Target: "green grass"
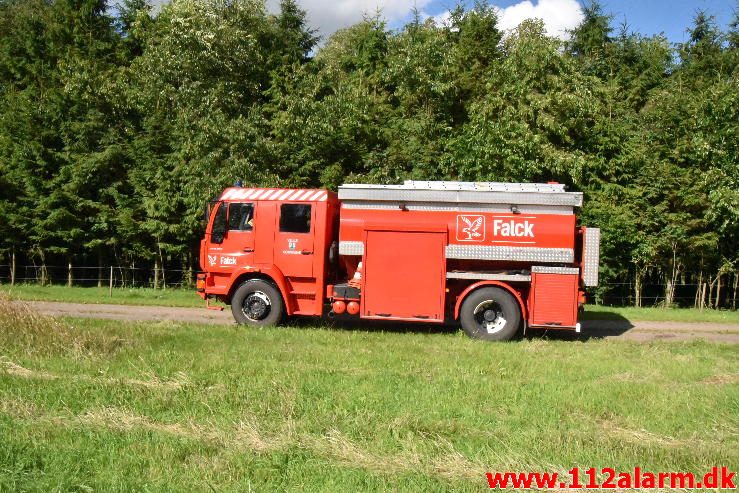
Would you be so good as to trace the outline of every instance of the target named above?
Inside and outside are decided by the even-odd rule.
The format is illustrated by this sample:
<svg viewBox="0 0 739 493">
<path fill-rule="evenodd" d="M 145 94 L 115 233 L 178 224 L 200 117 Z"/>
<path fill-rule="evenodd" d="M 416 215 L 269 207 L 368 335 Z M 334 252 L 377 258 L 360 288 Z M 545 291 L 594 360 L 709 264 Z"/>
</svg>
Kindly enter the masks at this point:
<svg viewBox="0 0 739 493">
<path fill-rule="evenodd" d="M 0 292 L 5 291 L 17 299 L 41 301 L 56 301 L 80 303 L 105 303 L 131 305 L 148 305 L 182 307 L 201 307 L 205 304 L 196 294 L 194 289 L 176 289 L 156 290 L 148 288 L 115 288 L 111 298 L 108 288 L 93 288 L 57 286 L 18 285 L 13 287 L 5 285 L 0 287 Z M 712 310 L 648 308 L 610 307 L 595 305 L 587 305 L 584 313 L 581 318 L 588 320 L 601 319 L 620 319 L 625 318 L 629 320 L 732 323 L 739 323 L 739 311 Z"/>
<path fill-rule="evenodd" d="M 598 305 L 587 305 L 581 318 L 587 320 L 615 320 L 624 319 L 639 321 L 662 321 L 695 322 L 728 323 L 739 324 L 739 311 L 705 309 L 701 310 L 690 308 L 671 308 L 647 307 L 638 308 L 632 307 L 614 307 Z"/>
<path fill-rule="evenodd" d="M 4 285 L 0 286 L 0 291 L 4 291 L 17 299 L 29 301 L 53 301 L 77 303 L 104 303 L 128 305 L 140 305 L 186 307 L 200 307 L 204 305 L 204 301 L 197 295 L 194 289 L 169 288 L 165 290 L 146 288 L 114 288 L 112 296 L 110 296 L 109 288 L 52 286 L 41 286 L 28 284 L 12 286 Z"/>
<path fill-rule="evenodd" d="M 164 323 L 148 324 L 74 319 L 63 323 L 16 313 L 0 319 L 0 491 L 484 491 L 486 471 L 517 470 L 565 471 L 576 466 L 702 471 L 713 465 L 739 466 L 739 369 L 736 346 L 697 341 L 686 343 L 633 343 L 622 341 L 565 342 L 540 339 L 498 344 L 474 342 L 460 335 L 294 327 L 257 329 Z"/>
</svg>

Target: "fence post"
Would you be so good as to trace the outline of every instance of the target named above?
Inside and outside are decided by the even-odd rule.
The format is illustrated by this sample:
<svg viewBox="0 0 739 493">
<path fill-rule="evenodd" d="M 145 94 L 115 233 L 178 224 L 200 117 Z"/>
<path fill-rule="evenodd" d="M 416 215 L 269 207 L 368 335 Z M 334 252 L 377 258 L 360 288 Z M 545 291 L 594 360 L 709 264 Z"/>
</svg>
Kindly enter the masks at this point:
<svg viewBox="0 0 739 493">
<path fill-rule="evenodd" d="M 102 276 L 103 268 L 102 259 L 102 255 L 100 247 L 98 247 L 97 264 L 98 268 L 97 269 L 97 286 L 98 288 L 102 288 Z"/>
<path fill-rule="evenodd" d="M 15 246 L 12 247 L 11 256 L 11 286 L 14 286 L 15 282 L 16 274 L 16 257 Z"/>
<path fill-rule="evenodd" d="M 720 300 L 722 283 L 721 280 L 722 276 L 720 272 L 717 275 L 717 288 L 715 301 L 714 306 L 715 310 L 720 308 L 721 298 Z"/>
<path fill-rule="evenodd" d="M 111 264 L 110 268 L 109 285 L 109 296 L 112 297 L 113 291 L 113 267 Z"/>
<path fill-rule="evenodd" d="M 68 270 L 67 283 L 67 287 L 71 288 L 72 286 L 73 279 L 72 268 L 72 263 L 71 259 L 69 260 L 68 261 Z"/>
<path fill-rule="evenodd" d="M 46 263 L 44 251 L 38 246 L 38 250 L 41 262 L 40 271 L 40 284 L 42 287 L 47 285 L 48 273 Z"/>
</svg>

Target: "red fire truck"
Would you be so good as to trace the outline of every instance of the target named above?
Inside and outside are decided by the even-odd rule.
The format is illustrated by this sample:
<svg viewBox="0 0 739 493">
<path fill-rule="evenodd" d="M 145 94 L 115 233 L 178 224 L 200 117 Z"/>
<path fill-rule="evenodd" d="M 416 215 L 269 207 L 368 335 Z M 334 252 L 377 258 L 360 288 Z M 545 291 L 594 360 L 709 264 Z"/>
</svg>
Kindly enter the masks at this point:
<svg viewBox="0 0 739 493">
<path fill-rule="evenodd" d="M 576 226 L 575 210 L 582 205 L 582 193 L 567 192 L 561 183 L 537 184 L 408 181 L 401 185 L 346 184 L 337 191 L 229 187 L 212 203 L 200 257 L 203 272 L 198 275 L 197 290 L 205 302 L 214 299 L 230 304 L 236 322 L 254 325 L 278 324 L 285 316 L 323 316 L 436 324 L 456 321 L 470 337 L 505 341 L 527 327 L 580 330 L 578 311 L 585 299 L 584 287 L 598 285 L 599 229 Z"/>
</svg>

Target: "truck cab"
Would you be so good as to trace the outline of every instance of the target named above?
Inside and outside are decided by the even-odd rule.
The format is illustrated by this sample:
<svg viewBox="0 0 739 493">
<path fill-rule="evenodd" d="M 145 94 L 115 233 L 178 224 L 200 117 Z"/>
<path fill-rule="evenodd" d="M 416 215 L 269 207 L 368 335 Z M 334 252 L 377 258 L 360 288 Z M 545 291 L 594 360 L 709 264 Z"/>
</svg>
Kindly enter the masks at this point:
<svg viewBox="0 0 739 493">
<path fill-rule="evenodd" d="M 213 298 L 232 304 L 239 288 L 247 281 L 251 281 L 257 295 L 247 294 L 245 300 L 251 300 L 252 311 L 237 309 L 234 314 L 238 322 L 270 321 L 269 314 L 280 308 L 288 315 L 322 315 L 325 299 L 323 286 L 327 279 L 331 246 L 338 223 L 337 195 L 326 190 L 262 189 L 234 187 L 227 189 L 211 204 L 205 236 L 201 241 L 200 265 L 204 273 L 198 275 L 198 292 L 203 299 Z M 267 293 L 280 294 L 280 307 L 274 307 L 278 300 Z M 237 301 L 243 297 L 240 292 Z"/>
</svg>

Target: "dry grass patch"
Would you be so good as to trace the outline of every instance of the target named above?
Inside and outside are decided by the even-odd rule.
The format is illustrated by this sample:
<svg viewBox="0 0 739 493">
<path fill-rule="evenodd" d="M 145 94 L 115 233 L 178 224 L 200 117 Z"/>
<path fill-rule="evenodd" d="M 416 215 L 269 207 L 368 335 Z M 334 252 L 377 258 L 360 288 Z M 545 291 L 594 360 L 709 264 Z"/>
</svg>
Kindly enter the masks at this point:
<svg viewBox="0 0 739 493">
<path fill-rule="evenodd" d="M 413 448 L 394 454 L 380 454 L 364 449 L 334 428 L 321 436 L 297 432 L 295 425 L 290 419 L 286 420 L 282 428 L 274 434 L 264 434 L 255 418 L 249 418 L 226 427 L 191 422 L 181 423 L 163 423 L 125 409 L 110 406 L 86 411 L 79 414 L 64 413 L 51 415 L 40 412 L 38 408 L 22 400 L 1 400 L 0 411 L 16 418 L 66 427 L 101 428 L 127 433 L 144 430 L 202 442 L 221 447 L 226 451 L 246 451 L 264 454 L 288 450 L 296 447 L 346 466 L 356 467 L 384 475 L 393 475 L 420 472 L 437 476 L 450 480 L 479 480 L 486 466 L 471 461 L 455 450 L 452 444 L 445 439 L 433 440 L 430 444 L 435 453 L 421 454 Z"/>
<path fill-rule="evenodd" d="M 145 388 L 159 390 L 179 390 L 192 385 L 188 376 L 183 372 L 177 372 L 171 379 L 163 379 L 151 373 L 147 374 L 148 379 L 101 377 L 82 375 L 68 375 L 58 374 L 40 370 L 35 370 L 26 368 L 12 361 L 6 357 L 0 356 L 0 371 L 8 375 L 16 377 L 29 379 L 52 380 L 65 379 L 80 382 L 111 385 L 121 385 Z"/>
<path fill-rule="evenodd" d="M 420 464 L 420 457 L 413 453 L 383 456 L 371 453 L 361 448 L 339 431 L 334 429 L 320 437 L 308 436 L 303 437 L 301 441 L 302 446 L 329 458 L 336 462 L 353 467 L 357 467 L 385 474 L 397 474 L 416 469 Z"/>
<path fill-rule="evenodd" d="M 0 357 L 0 368 L 5 374 L 22 378 L 33 379 L 52 380 L 58 378 L 57 376 L 47 372 L 31 370 L 19 365 L 4 357 Z"/>
<path fill-rule="evenodd" d="M 418 472 L 452 481 L 458 480 L 479 481 L 486 469 L 484 465 L 472 461 L 456 450 L 450 442 L 442 438 L 428 441 L 434 452 L 425 454 L 419 453 L 413 446 L 395 454 L 379 454 L 368 451 L 359 446 L 340 432 L 334 429 L 320 437 L 302 437 L 301 442 L 302 446 L 320 455 L 328 457 L 338 463 L 353 467 L 357 467 L 384 475 L 394 475 Z"/>
<path fill-rule="evenodd" d="M 739 383 L 739 373 L 734 373 L 732 374 L 722 374 L 714 375 L 703 380 L 704 383 L 716 385 L 733 384 Z"/>
<path fill-rule="evenodd" d="M 2 413 L 17 418 L 28 419 L 38 415 L 39 411 L 37 407 L 34 403 L 22 399 L 14 398 L 4 398 L 0 400 L 0 413 Z"/>
<path fill-rule="evenodd" d="M 28 355 L 72 354 L 78 356 L 88 356 L 98 354 L 108 355 L 127 345 L 129 341 L 110 335 L 98 334 L 94 335 L 80 331 L 65 321 L 35 312 L 27 303 L 13 299 L 7 293 L 0 291 L 0 346 L 5 351 L 21 352 Z"/>
<path fill-rule="evenodd" d="M 656 445 L 666 447 L 677 447 L 694 446 L 698 445 L 698 440 L 683 440 L 668 436 L 659 435 L 648 431 L 644 429 L 634 430 L 617 426 L 607 421 L 601 421 L 602 429 L 611 436 L 627 442 L 645 445 Z"/>
<path fill-rule="evenodd" d="M 79 343 L 74 336 L 69 325 L 51 317 L 34 312 L 28 304 L 14 300 L 6 293 L 0 291 L 0 345 L 4 347 L 24 347 L 28 353 L 43 353 L 78 349 Z"/>
</svg>

